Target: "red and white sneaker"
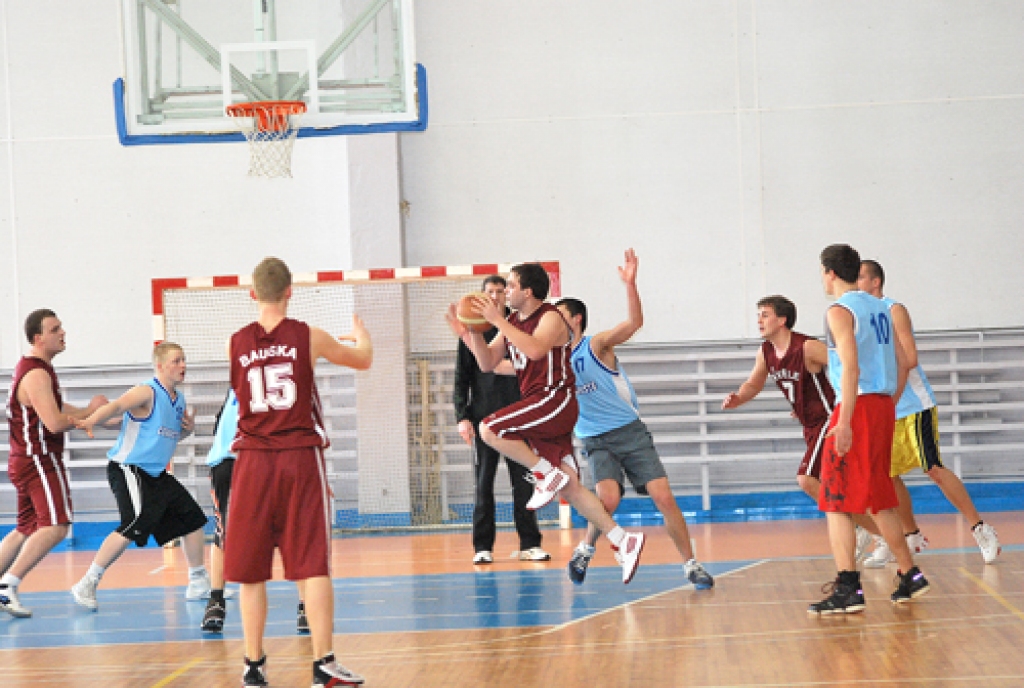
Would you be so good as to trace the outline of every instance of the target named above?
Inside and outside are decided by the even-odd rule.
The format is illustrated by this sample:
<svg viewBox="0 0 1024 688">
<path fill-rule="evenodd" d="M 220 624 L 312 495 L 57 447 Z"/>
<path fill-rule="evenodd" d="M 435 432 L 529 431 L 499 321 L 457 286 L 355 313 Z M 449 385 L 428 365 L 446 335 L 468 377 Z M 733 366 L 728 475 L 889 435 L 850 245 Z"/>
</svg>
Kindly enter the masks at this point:
<svg viewBox="0 0 1024 688">
<path fill-rule="evenodd" d="M 621 564 L 623 573 L 623 583 L 628 584 L 633 578 L 638 567 L 641 555 L 645 542 L 645 535 L 642 533 L 627 533 L 618 548 L 614 548 L 617 561 Z"/>
<path fill-rule="evenodd" d="M 529 510 L 538 510 L 551 502 L 561 489 L 567 486 L 569 479 L 567 475 L 558 468 L 554 467 L 545 475 L 534 473 L 530 474 L 534 479 L 534 492 L 525 507 Z"/>
</svg>

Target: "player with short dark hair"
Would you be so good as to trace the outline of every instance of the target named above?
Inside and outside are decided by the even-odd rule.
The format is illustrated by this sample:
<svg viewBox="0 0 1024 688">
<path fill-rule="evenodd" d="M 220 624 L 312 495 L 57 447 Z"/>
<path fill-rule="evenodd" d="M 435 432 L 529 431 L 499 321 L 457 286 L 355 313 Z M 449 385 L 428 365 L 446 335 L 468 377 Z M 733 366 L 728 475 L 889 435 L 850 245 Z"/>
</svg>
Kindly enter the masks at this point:
<svg viewBox="0 0 1024 688">
<path fill-rule="evenodd" d="M 536 263 L 513 266 L 508 277 L 507 298 L 514 312 L 508 316 L 488 297 L 480 294 L 475 300 L 479 314 L 500 331 L 489 344 L 480 333 L 471 331 L 458 320 L 456 305 L 451 304 L 447 317 L 450 327 L 472 351 L 481 370 L 490 373 L 508 354 L 519 381 L 521 400 L 490 415 L 480 424 L 480 433 L 484 441 L 496 450 L 531 470 L 536 481 L 535 490 L 526 508 L 540 509 L 560 493 L 590 521 L 603 531 L 621 557 L 624 584 L 631 580 L 639 563 L 644 541 L 643 533 L 628 533 L 617 525 L 596 496 L 580 484 L 571 438 L 578 412 L 574 378 L 570 361 L 572 332 L 561 313 L 553 306 L 544 302 L 548 293 L 549 279 L 543 267 Z"/>
<path fill-rule="evenodd" d="M 18 518 L 16 527 L 4 537 L 0 545 L 0 609 L 18 618 L 30 617 L 32 612 L 21 604 L 17 592 L 20 581 L 67 535 L 73 516 L 69 475 L 63 461 L 64 433 L 73 428 L 76 422 L 107 402 L 106 397 L 97 394 L 83 410 L 63 401 L 57 376 L 52 366 L 53 358 L 65 350 L 65 330 L 53 310 L 37 309 L 26 318 L 24 328 L 31 351 L 16 363 L 8 395 L 6 413 L 9 425 L 9 450 L 8 473 L 17 495 Z"/>
<path fill-rule="evenodd" d="M 105 572 L 124 552 L 132 542 L 142 548 L 152 536 L 160 547 L 180 537 L 189 567 L 189 582 L 185 598 L 192 600 L 204 598 L 210 591 L 210 579 L 203 563 L 204 528 L 207 520 L 202 509 L 184 486 L 166 469 L 180 440 L 192 433 L 195 415 L 187 410 L 185 397 L 178 389 L 186 374 L 185 354 L 180 346 L 170 342 L 162 342 L 153 349 L 155 377 L 147 383 L 135 386 L 116 400 L 102 406 L 76 425 L 92 436 L 96 426 L 121 415 L 121 430 L 115 443 L 108 453 L 107 477 L 119 509 L 120 524 L 103 542 L 87 572 L 70 591 L 78 604 L 94 611 L 98 609 L 96 590 Z"/>
<path fill-rule="evenodd" d="M 638 260 L 631 248 L 625 252 L 624 265 L 618 270 L 626 289 L 628 318 L 616 326 L 591 336 L 585 334 L 588 308 L 580 299 L 563 298 L 556 305 L 570 325 L 573 334 L 572 365 L 575 375 L 579 412 L 575 430 L 594 475 L 596 493 L 609 514 L 615 513 L 624 491 L 624 481 L 627 476 L 638 492 L 649 495 L 663 516 L 667 531 L 684 562 L 683 569 L 686 579 L 698 590 L 713 588 L 714 579 L 696 559 L 685 519 L 672 492 L 667 475 L 646 424 L 641 420 L 635 392 L 615 353 L 615 347 L 627 342 L 643 325 L 643 311 L 636 283 Z M 589 523 L 585 539 L 575 549 L 568 567 L 569 580 L 582 585 L 600 533 L 595 523 Z"/>
<path fill-rule="evenodd" d="M 474 451 L 475 493 L 472 536 L 474 549 L 473 565 L 493 564 L 493 552 L 496 536 L 494 482 L 501 455 L 482 440 L 477 428 L 481 420 L 499 409 L 520 400 L 519 387 L 514 374 L 482 373 L 470 349 L 460 339 L 456 357 L 453 393 L 453 401 L 459 435 Z M 528 561 L 546 561 L 552 557 L 541 548 L 542 538 L 535 513 L 525 507 L 533 493 L 533 486 L 529 479 L 529 471 L 518 462 L 506 460 L 513 496 L 513 517 L 520 545 L 515 557 Z M 507 282 L 501 275 L 485 276 L 481 289 L 508 313 L 505 294 Z M 493 326 L 483 336 L 489 343 L 499 332 Z M 513 373 L 510 362 L 506 361 L 509 373 Z"/>
<path fill-rule="evenodd" d="M 821 273 L 824 292 L 837 300 L 826 312 L 829 378 L 840 399 L 830 421 L 823 454 L 819 508 L 825 512 L 833 554 L 839 575 L 827 589 L 828 597 L 808 607 L 811 614 L 853 613 L 863 611 L 865 601 L 856 564 L 853 514 L 871 513 L 899 563 L 896 589 L 891 596 L 892 603 L 904 603 L 929 591 L 929 584 L 915 563 L 901 531 L 896 508 L 898 501 L 889 474 L 895 418 L 895 401 L 906 382 L 907 363 L 896 332 L 889 321 L 888 308 L 881 300 L 857 289 L 856 281 L 860 263 L 859 253 L 847 245 L 831 245 L 821 252 Z"/>
</svg>

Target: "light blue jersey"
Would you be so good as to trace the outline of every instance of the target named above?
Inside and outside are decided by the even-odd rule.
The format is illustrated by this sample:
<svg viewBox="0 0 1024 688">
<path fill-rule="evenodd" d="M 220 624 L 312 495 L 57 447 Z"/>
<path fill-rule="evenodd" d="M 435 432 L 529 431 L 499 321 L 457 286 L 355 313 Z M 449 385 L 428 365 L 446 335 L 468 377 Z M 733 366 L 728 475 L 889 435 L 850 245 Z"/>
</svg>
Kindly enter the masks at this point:
<svg viewBox="0 0 1024 688">
<path fill-rule="evenodd" d="M 207 465 L 211 468 L 220 464 L 224 459 L 237 458 L 230 448 L 236 434 L 238 423 L 238 401 L 233 390 L 229 390 L 217 422 L 213 442 L 207 457 Z"/>
<path fill-rule="evenodd" d="M 580 438 L 594 437 L 625 426 L 639 419 L 638 401 L 634 390 L 624 371 L 619 366 L 614 370 L 607 368 L 594 354 L 590 346 L 591 336 L 584 336 L 572 352 L 571 359 L 576 379 L 577 400 L 579 405 L 579 413 L 574 433 Z"/>
<path fill-rule="evenodd" d="M 842 295 L 832 307 L 843 307 L 853 315 L 859 370 L 857 395 L 874 394 L 894 394 L 897 384 L 897 364 L 891 319 L 888 306 L 880 299 L 861 291 L 850 291 Z M 828 376 L 839 400 L 841 396 L 842 366 L 835 345 L 835 341 L 826 319 L 828 354 Z"/>
<path fill-rule="evenodd" d="M 934 393 L 920 364 L 909 371 L 905 388 L 897 404 L 896 413 L 896 418 L 901 419 L 934 407 L 937 403 Z M 891 312 L 892 307 L 898 303 L 893 299 L 883 296 L 882 299 Z"/>
<path fill-rule="evenodd" d="M 146 383 L 153 389 L 153 406 L 147 418 L 136 418 L 128 411 L 123 416 L 121 431 L 115 444 L 107 455 L 110 460 L 124 464 L 137 466 L 153 477 L 158 477 L 165 469 L 172 457 L 181 436 L 182 422 L 186 406 L 184 395 L 179 391 L 173 401 L 168 392 L 156 378 Z"/>
</svg>

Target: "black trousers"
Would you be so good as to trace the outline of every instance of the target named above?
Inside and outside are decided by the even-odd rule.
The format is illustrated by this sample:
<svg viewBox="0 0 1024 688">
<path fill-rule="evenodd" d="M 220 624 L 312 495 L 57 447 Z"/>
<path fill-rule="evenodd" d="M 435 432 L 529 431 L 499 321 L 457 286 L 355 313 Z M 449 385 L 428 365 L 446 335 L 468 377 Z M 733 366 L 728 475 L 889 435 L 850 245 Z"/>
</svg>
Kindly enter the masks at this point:
<svg viewBox="0 0 1024 688">
<path fill-rule="evenodd" d="M 475 439 L 475 471 L 476 497 L 473 518 L 473 543 L 475 552 L 493 551 L 496 534 L 494 485 L 496 473 L 501 454 L 483 442 L 477 432 Z M 513 512 L 515 525 L 520 541 L 520 551 L 540 546 L 542 538 L 537 522 L 536 513 L 525 508 L 534 491 L 533 484 L 526 480 L 528 469 L 510 459 L 506 459 L 508 470 L 513 491 Z"/>
</svg>

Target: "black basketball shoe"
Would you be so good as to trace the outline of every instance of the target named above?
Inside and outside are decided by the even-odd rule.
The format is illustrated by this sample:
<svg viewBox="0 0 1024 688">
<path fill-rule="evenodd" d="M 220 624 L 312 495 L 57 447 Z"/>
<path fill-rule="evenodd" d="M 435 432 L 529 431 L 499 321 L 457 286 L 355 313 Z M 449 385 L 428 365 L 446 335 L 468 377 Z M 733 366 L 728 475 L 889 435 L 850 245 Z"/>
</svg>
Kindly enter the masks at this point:
<svg viewBox="0 0 1024 688">
<path fill-rule="evenodd" d="M 930 585 L 918 567 L 914 566 L 905 574 L 898 572 L 895 580 L 896 588 L 892 594 L 891 599 L 894 604 L 899 604 L 907 602 L 914 598 L 924 595 L 929 591 Z"/>
</svg>

